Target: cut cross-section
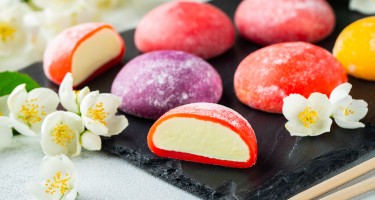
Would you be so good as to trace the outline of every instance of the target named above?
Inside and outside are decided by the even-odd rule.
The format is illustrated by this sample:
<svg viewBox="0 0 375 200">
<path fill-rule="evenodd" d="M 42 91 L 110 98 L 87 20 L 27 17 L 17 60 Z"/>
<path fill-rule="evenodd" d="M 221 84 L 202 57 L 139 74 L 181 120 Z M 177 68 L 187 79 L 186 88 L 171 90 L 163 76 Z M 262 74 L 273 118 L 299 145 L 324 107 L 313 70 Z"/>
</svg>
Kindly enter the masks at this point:
<svg viewBox="0 0 375 200">
<path fill-rule="evenodd" d="M 172 109 L 157 120 L 150 130 L 148 137 L 148 144 L 151 150 L 159 156 L 209 164 L 240 168 L 246 168 L 255 164 L 257 157 L 257 144 L 255 134 L 249 123 L 239 114 L 233 110 L 217 104 L 209 103 L 194 103 Z"/>
<path fill-rule="evenodd" d="M 124 42 L 120 36 L 110 25 L 99 23 L 85 23 L 65 30 L 52 40 L 47 49 L 44 56 L 44 72 L 49 79 L 57 84 L 61 83 L 66 73 L 71 72 L 73 76 L 74 81 L 73 85 L 76 86 L 88 81 L 115 64 L 121 60 L 125 51 L 125 46 Z"/>
</svg>

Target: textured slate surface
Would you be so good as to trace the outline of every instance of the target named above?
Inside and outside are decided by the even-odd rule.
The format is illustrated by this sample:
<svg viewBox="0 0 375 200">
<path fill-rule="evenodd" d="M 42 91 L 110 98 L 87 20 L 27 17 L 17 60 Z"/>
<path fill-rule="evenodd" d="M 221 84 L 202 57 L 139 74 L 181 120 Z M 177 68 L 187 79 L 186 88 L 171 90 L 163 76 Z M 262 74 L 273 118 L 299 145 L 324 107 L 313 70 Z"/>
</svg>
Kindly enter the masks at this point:
<svg viewBox="0 0 375 200">
<path fill-rule="evenodd" d="M 254 128 L 258 141 L 259 154 L 257 163 L 254 167 L 247 169 L 234 169 L 160 158 L 152 154 L 147 146 L 146 139 L 148 130 L 154 121 L 141 119 L 127 115 L 130 125 L 121 135 L 104 140 L 103 149 L 117 155 L 150 173 L 174 185 L 205 199 L 285 199 L 309 187 L 320 180 L 331 176 L 333 172 L 349 164 L 375 148 L 375 83 L 352 78 L 348 81 L 354 85 L 351 93 L 354 98 L 360 98 L 369 102 L 369 112 L 363 121 L 367 123 L 365 129 L 348 130 L 342 129 L 334 125 L 331 132 L 318 137 L 308 137 L 302 138 L 290 136 L 284 127 L 286 120 L 280 115 L 266 113 L 254 110 L 240 103 L 235 96 L 233 88 L 233 76 L 236 68 L 242 59 L 252 52 L 260 47 L 238 37 L 236 43 L 231 50 L 220 56 L 209 61 L 218 71 L 222 77 L 224 86 L 224 95 L 219 103 L 233 108 L 245 117 Z M 92 90 L 98 89 L 102 92 L 109 92 L 112 80 L 124 64 L 139 53 L 134 46 L 133 39 L 133 31 L 129 31 L 122 34 L 127 46 L 127 52 L 122 63 L 93 80 L 88 84 Z M 334 8 L 337 16 L 337 24 L 334 33 L 328 38 L 318 44 L 330 51 L 338 34 L 348 23 L 365 16 L 354 12 L 347 11 L 348 1 L 332 0 L 330 2 Z M 56 90 L 57 86 L 50 82 L 44 77 L 41 63 L 37 63 L 22 71 L 29 74 L 42 85 Z M 240 0 L 216 0 L 211 2 L 221 8 L 232 17 L 235 9 Z"/>
</svg>

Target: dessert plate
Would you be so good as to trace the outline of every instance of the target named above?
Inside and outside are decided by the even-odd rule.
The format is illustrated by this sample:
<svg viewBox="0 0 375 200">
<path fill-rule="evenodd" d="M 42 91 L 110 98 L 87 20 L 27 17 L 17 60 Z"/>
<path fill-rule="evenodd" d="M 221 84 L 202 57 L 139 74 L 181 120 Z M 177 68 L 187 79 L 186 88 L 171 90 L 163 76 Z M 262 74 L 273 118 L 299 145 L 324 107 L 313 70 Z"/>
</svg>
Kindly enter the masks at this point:
<svg viewBox="0 0 375 200">
<path fill-rule="evenodd" d="M 173 185 L 205 199 L 285 199 L 333 175 L 334 171 L 344 167 L 357 160 L 367 153 L 375 149 L 375 82 L 361 80 L 350 77 L 349 82 L 354 85 L 351 93 L 354 98 L 363 99 L 369 103 L 369 111 L 367 115 L 362 121 L 366 123 L 366 127 L 361 129 L 348 130 L 333 125 L 330 133 L 326 133 L 317 137 L 291 137 L 284 127 L 286 120 L 282 115 L 263 112 L 252 109 L 241 103 L 235 96 L 233 85 L 233 78 L 235 70 L 243 58 L 260 47 L 237 36 L 236 42 L 233 48 L 221 56 L 208 60 L 217 70 L 223 79 L 224 89 L 223 96 L 219 103 L 237 111 L 249 121 L 253 128 L 257 137 L 259 154 L 256 165 L 247 169 L 235 169 L 189 162 L 160 158 L 153 154 L 147 146 L 147 134 L 154 121 L 139 118 L 128 115 L 129 125 L 122 134 L 109 138 L 103 138 L 103 150 L 114 154 Z M 127 52 L 121 63 L 88 83 L 91 90 L 99 90 L 103 92 L 110 92 L 112 82 L 123 65 L 136 56 L 140 54 L 135 48 L 133 39 L 134 31 L 128 31 L 121 34 L 126 43 Z M 337 36 L 345 26 L 354 21 L 365 16 L 348 10 L 348 1 L 336 0 L 328 1 L 334 8 L 337 18 L 337 22 L 334 33 L 317 45 L 331 51 Z M 43 86 L 57 90 L 57 86 L 48 80 L 43 73 L 42 63 L 37 63 L 21 71 L 28 74 Z M 232 17 L 240 0 L 215 0 L 210 3 L 219 7 Z"/>
</svg>

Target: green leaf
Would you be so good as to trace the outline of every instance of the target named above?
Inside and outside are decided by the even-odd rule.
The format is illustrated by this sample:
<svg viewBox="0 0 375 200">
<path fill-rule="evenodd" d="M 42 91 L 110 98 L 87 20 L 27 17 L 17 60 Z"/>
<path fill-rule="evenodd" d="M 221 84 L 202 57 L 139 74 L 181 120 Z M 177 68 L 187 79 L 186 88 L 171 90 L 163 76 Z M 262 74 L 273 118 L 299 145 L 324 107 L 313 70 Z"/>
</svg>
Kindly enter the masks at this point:
<svg viewBox="0 0 375 200">
<path fill-rule="evenodd" d="M 10 72 L 6 71 L 8 72 L 1 72 L 0 75 L 0 96 L 2 96 L 10 94 L 12 92 L 14 88 L 21 84 L 25 83 L 26 85 L 26 90 L 29 91 L 35 88 L 37 88 L 41 86 L 30 77 L 28 75 L 16 72 Z"/>
</svg>

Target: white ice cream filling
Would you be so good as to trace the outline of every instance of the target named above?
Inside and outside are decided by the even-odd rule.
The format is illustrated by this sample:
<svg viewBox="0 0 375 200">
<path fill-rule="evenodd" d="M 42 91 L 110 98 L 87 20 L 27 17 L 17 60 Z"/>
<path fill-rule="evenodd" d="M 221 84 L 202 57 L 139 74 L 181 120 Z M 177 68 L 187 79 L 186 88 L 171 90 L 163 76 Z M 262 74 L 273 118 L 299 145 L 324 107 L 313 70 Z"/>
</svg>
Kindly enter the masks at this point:
<svg viewBox="0 0 375 200">
<path fill-rule="evenodd" d="M 94 72 L 105 64 L 119 55 L 122 49 L 122 44 L 121 40 L 113 30 L 106 28 L 98 31 L 81 43 L 74 53 L 72 61 L 72 72 L 74 83 L 72 84 L 76 85 L 82 82 L 94 73 Z"/>
<path fill-rule="evenodd" d="M 188 153 L 215 159 L 241 162 L 245 162 L 249 160 L 250 156 L 248 147 L 238 134 L 229 128 L 217 123 L 210 121 L 201 120 L 194 118 L 180 117 L 176 117 L 167 120 L 158 125 L 153 136 L 154 145 L 158 148 L 171 151 Z"/>
</svg>

